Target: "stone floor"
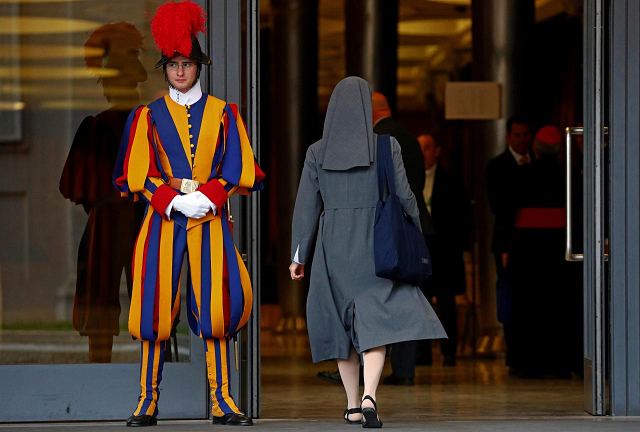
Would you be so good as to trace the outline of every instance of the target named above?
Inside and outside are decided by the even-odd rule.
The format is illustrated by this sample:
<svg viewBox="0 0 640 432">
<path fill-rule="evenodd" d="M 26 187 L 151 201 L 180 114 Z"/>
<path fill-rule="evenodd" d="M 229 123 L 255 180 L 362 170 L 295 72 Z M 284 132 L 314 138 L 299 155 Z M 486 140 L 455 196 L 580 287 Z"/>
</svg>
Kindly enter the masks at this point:
<svg viewBox="0 0 640 432">
<path fill-rule="evenodd" d="M 637 432 L 640 428 L 640 419 L 614 419 L 564 418 L 524 419 L 504 418 L 492 420 L 474 421 L 464 420 L 388 423 L 384 423 L 383 430 L 388 429 L 400 432 L 419 431 L 448 432 L 501 432 L 506 431 L 533 432 Z M 337 422 L 279 419 L 277 420 L 258 420 L 251 431 L 310 431 L 353 432 L 360 427 Z M 99 432 L 105 432 L 132 431 L 121 423 L 112 423 L 92 423 L 0 425 L 0 431 L 29 432 L 41 431 L 46 432 L 53 432 L 80 431 L 89 430 Z M 184 431 L 188 432 L 237 429 L 233 427 L 213 426 L 208 422 L 202 421 L 166 421 L 151 429 L 155 432 L 170 431 Z"/>
<path fill-rule="evenodd" d="M 502 360 L 459 359 L 457 367 L 443 367 L 434 349 L 434 366 L 418 366 L 416 372 L 416 385 L 412 387 L 380 386 L 377 395 L 380 417 L 387 423 L 444 421 L 455 420 L 485 420 L 511 418 L 583 417 L 583 380 L 577 377 L 563 380 L 549 379 L 532 380 L 510 377 Z M 296 338 L 263 334 L 262 383 L 262 419 L 283 418 L 325 420 L 339 419 L 346 406 L 346 398 L 341 384 L 332 384 L 318 379 L 315 374 L 321 370 L 336 369 L 335 363 L 331 361 L 313 365 L 308 350 L 308 341 L 303 337 Z M 388 360 L 382 376 L 391 373 Z"/>
<path fill-rule="evenodd" d="M 528 380 L 511 377 L 501 359 L 459 359 L 457 367 L 443 367 L 434 349 L 434 366 L 420 366 L 417 370 L 416 385 L 411 387 L 381 386 L 378 391 L 379 412 L 385 428 L 400 431 L 440 431 L 444 432 L 501 431 L 545 432 L 550 431 L 584 432 L 599 431 L 640 431 L 640 418 L 591 417 L 583 412 L 583 382 L 579 377 L 563 380 Z M 357 426 L 347 425 L 340 419 L 346 403 L 342 385 L 322 381 L 315 376 L 318 371 L 336 368 L 333 362 L 313 364 L 310 357 L 307 338 L 273 334 L 262 332 L 262 386 L 261 391 L 262 409 L 261 416 L 252 430 L 277 431 L 354 431 Z M 8 424 L 0 425 L 0 431 L 44 431 L 48 432 L 92 430 L 109 432 L 129 430 L 120 422 L 97 422 L 93 423 Z M 196 431 L 223 430 L 224 426 L 213 426 L 207 421 L 162 421 L 154 430 L 179 431 Z M 390 373 L 389 363 L 382 375 Z"/>
</svg>

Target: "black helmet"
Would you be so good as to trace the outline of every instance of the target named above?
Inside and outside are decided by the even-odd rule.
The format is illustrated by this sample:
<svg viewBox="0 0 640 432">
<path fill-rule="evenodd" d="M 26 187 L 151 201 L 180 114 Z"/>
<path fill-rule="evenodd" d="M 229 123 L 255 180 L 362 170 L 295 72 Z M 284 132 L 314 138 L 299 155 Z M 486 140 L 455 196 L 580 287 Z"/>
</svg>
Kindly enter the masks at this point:
<svg viewBox="0 0 640 432">
<path fill-rule="evenodd" d="M 210 65 L 211 61 L 207 55 L 203 52 L 201 48 L 197 38 L 193 35 L 191 35 L 191 39 L 192 45 L 191 53 L 188 55 L 183 54 L 176 51 L 172 57 L 169 57 L 163 53 L 161 58 L 154 67 L 159 68 L 169 62 L 171 58 L 181 55 L 188 58 L 193 61 L 205 65 Z"/>
</svg>

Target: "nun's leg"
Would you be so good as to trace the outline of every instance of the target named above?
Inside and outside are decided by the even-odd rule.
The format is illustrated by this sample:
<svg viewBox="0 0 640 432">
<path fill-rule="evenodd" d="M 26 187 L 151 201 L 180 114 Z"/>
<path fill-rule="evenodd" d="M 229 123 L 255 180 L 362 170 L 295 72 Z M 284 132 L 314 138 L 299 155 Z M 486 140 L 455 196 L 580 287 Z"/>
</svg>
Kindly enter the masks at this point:
<svg viewBox="0 0 640 432">
<path fill-rule="evenodd" d="M 343 384 L 344 385 L 348 401 L 348 410 L 360 408 L 359 390 L 360 357 L 352 346 L 348 359 L 337 359 L 338 367 Z M 345 419 L 349 421 L 360 421 L 362 417 L 361 413 L 357 412 L 350 413 L 345 411 Z"/>
<path fill-rule="evenodd" d="M 369 395 L 376 401 L 376 393 L 380 378 L 384 365 L 386 353 L 386 346 L 376 347 L 363 353 L 364 371 L 364 396 Z M 364 400 L 362 403 L 362 408 L 374 408 L 373 403 L 369 400 Z"/>
</svg>

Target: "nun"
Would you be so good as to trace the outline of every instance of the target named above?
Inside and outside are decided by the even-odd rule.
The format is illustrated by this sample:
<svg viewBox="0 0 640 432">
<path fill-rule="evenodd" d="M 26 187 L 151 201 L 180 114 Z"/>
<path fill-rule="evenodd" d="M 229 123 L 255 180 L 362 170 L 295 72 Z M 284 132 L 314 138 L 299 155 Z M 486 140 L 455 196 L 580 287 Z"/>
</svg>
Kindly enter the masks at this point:
<svg viewBox="0 0 640 432">
<path fill-rule="evenodd" d="M 308 148 L 296 200 L 292 225 L 291 278 L 301 280 L 312 257 L 311 248 L 315 241 L 307 307 L 308 330 L 313 362 L 336 359 L 347 398 L 347 408 L 342 416 L 349 423 L 362 423 L 362 427 L 381 427 L 376 401 L 376 392 L 385 360 L 387 345 L 410 340 L 446 338 L 446 333 L 431 306 L 417 286 L 376 276 L 374 265 L 374 222 L 376 205 L 379 200 L 377 182 L 377 135 L 373 133 L 372 119 L 371 88 L 365 80 L 357 77 L 348 77 L 340 82 L 333 91 L 326 114 L 322 139 Z M 391 137 L 391 149 L 397 193 L 405 213 L 420 227 L 418 206 L 408 184 L 398 142 Z M 359 395 L 360 360 L 364 366 L 364 395 Z"/>
</svg>

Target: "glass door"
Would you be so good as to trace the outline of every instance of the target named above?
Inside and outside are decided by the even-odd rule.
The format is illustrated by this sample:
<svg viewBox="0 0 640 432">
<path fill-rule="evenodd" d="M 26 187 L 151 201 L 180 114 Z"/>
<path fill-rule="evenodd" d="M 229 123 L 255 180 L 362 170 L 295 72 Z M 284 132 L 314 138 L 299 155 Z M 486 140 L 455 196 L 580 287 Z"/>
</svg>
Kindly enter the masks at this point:
<svg viewBox="0 0 640 432">
<path fill-rule="evenodd" d="M 0 363 L 0 422 L 25 421 L 106 420 L 127 418 L 135 408 L 140 391 L 139 376 L 140 343 L 132 339 L 127 330 L 130 277 L 128 270 L 143 207 L 121 200 L 111 184 L 111 173 L 127 116 L 134 106 L 151 102 L 168 91 L 161 69 L 153 69 L 159 55 L 151 36 L 150 17 L 164 0 L 117 0 L 101 2 L 63 0 L 35 2 L 0 2 L 0 210 L 5 217 L 0 227 Z M 184 307 L 167 352 L 160 406 L 160 418 L 207 418 L 209 410 L 202 341 L 190 333 Z"/>
<path fill-rule="evenodd" d="M 610 200 L 608 134 L 609 106 L 608 102 L 609 84 L 608 64 L 609 0 L 587 0 L 584 4 L 584 125 L 568 128 L 566 132 L 567 168 L 567 232 L 566 259 L 570 261 L 583 262 L 584 293 L 583 312 L 584 356 L 584 410 L 594 415 L 606 415 L 607 394 L 605 385 L 607 360 L 605 344 L 607 339 L 606 310 L 610 282 L 609 259 L 609 204 Z"/>
<path fill-rule="evenodd" d="M 585 80 L 583 182 L 584 293 L 584 337 L 585 411 L 595 415 L 602 415 L 606 413 L 606 392 L 605 388 L 606 366 L 606 352 L 605 348 L 606 328 L 605 322 L 606 294 L 610 281 L 607 261 L 605 256 L 608 239 L 608 209 L 609 195 L 605 132 L 608 122 L 607 106 L 606 102 L 609 87 L 607 81 L 608 23 L 607 20 L 608 0 L 594 0 L 586 2 L 585 19 L 585 50 L 584 54 Z"/>
<path fill-rule="evenodd" d="M 640 17 L 640 3 L 621 0 L 589 0 L 585 2 L 584 101 L 584 149 L 582 170 L 567 169 L 568 201 L 576 209 L 582 208 L 583 255 L 573 253 L 570 228 L 567 243 L 567 259 L 584 259 L 584 329 L 585 411 L 595 415 L 640 415 L 640 278 L 640 101 L 640 88 L 637 83 L 640 72 L 640 30 L 637 24 Z M 582 184 L 582 205 L 578 206 L 570 194 L 578 182 Z M 567 149 L 572 149 L 570 128 L 567 133 Z M 573 225 L 575 234 L 576 215 L 574 211 Z M 583 129 L 572 129 L 577 134 Z"/>
</svg>

